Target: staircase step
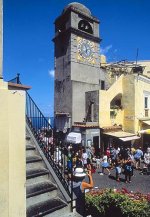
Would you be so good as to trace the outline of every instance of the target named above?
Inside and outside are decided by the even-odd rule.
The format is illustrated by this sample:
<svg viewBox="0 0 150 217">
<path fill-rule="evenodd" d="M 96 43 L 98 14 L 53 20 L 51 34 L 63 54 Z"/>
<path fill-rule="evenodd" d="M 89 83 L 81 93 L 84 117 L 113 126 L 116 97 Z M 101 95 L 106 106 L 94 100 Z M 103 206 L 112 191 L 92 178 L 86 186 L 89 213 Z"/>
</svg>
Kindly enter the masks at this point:
<svg viewBox="0 0 150 217">
<path fill-rule="evenodd" d="M 36 150 L 27 150 L 26 153 L 26 157 L 27 157 L 30 156 L 28 157 L 35 155 L 37 155 L 38 154 Z"/>
<path fill-rule="evenodd" d="M 26 150 L 35 150 L 35 146 L 30 144 L 27 144 L 26 146 Z"/>
<path fill-rule="evenodd" d="M 31 169 L 44 167 L 45 165 L 41 157 L 37 155 L 30 155 L 32 156 L 28 155 L 30 156 L 26 156 L 26 168 L 27 170 Z"/>
<path fill-rule="evenodd" d="M 54 184 L 49 181 L 42 181 L 44 182 L 36 183 L 32 185 L 27 186 L 27 193 L 26 191 L 27 195 L 27 198 L 31 197 L 44 193 L 48 191 L 52 191 L 57 189 L 57 188 Z"/>
<path fill-rule="evenodd" d="M 47 169 L 43 168 L 36 168 L 32 169 L 28 169 L 26 172 L 26 179 L 29 179 L 44 175 L 49 174 L 49 171 Z"/>
<path fill-rule="evenodd" d="M 30 155 L 32 156 L 27 156 L 26 158 L 26 162 L 27 164 L 30 163 L 42 161 L 42 158 L 40 156 L 36 155 Z"/>
<path fill-rule="evenodd" d="M 34 205 L 28 207 L 27 210 L 27 217 L 40 217 L 46 215 L 55 211 L 63 208 L 67 206 L 67 204 L 61 200 L 59 199 L 61 198 L 54 198 L 52 199 L 48 199 L 50 200 L 43 201 Z"/>
<path fill-rule="evenodd" d="M 27 186 L 27 207 L 28 207 L 35 204 L 49 199 L 56 198 L 58 194 L 57 193 L 57 187 L 52 183 L 48 180 L 41 182 L 32 184 Z"/>
<path fill-rule="evenodd" d="M 29 140 L 32 138 L 28 135 L 26 135 L 26 140 L 30 141 Z"/>
</svg>

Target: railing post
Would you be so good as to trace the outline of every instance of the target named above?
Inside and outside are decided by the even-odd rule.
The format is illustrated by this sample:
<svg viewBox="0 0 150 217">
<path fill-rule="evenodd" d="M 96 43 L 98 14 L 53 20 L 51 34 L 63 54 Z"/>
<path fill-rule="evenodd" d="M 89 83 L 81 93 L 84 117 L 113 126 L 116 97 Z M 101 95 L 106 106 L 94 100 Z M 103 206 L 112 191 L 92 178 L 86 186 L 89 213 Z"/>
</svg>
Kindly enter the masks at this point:
<svg viewBox="0 0 150 217">
<path fill-rule="evenodd" d="M 17 81 L 17 84 L 20 84 L 20 76 L 19 78 L 20 74 L 21 73 L 17 73 L 17 79 L 16 77 Z"/>
</svg>

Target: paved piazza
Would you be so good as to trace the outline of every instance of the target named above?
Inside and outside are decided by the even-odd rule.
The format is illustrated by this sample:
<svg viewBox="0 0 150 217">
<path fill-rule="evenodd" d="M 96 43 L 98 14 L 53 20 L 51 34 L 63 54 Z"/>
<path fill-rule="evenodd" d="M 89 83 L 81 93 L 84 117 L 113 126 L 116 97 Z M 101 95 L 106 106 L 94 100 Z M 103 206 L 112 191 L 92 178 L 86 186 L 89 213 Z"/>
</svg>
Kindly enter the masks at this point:
<svg viewBox="0 0 150 217">
<path fill-rule="evenodd" d="M 113 188 L 120 189 L 125 188 L 130 191 L 137 192 L 137 191 L 143 193 L 150 193 L 150 175 L 140 175 L 140 171 L 134 170 L 134 176 L 132 176 L 131 181 L 131 183 L 125 183 L 125 178 L 124 174 L 121 174 L 120 179 L 122 181 L 118 182 L 115 179 L 115 169 L 111 170 L 111 174 L 110 176 L 106 175 L 108 174 L 106 170 L 105 174 L 106 173 L 105 175 L 101 175 L 98 173 L 102 170 L 101 169 L 97 169 L 95 173 L 93 175 L 94 187 L 103 188 Z"/>
</svg>

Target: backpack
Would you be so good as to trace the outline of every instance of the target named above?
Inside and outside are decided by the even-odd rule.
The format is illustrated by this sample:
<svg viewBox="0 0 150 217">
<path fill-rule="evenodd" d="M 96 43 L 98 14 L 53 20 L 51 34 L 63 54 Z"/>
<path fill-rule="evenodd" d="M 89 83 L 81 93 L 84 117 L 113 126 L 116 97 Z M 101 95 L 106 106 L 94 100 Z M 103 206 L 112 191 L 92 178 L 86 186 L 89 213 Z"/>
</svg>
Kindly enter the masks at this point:
<svg viewBox="0 0 150 217">
<path fill-rule="evenodd" d="M 127 171 L 131 172 L 132 170 L 132 166 L 130 165 L 126 165 L 125 167 L 126 171 Z"/>
</svg>

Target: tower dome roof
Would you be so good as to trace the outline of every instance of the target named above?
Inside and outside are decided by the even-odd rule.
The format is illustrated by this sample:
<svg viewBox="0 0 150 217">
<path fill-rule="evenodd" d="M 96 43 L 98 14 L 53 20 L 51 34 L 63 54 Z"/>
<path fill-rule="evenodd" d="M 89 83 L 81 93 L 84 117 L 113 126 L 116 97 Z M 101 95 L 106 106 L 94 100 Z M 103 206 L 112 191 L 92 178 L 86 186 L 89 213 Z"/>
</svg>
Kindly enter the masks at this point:
<svg viewBox="0 0 150 217">
<path fill-rule="evenodd" d="M 80 3 L 76 2 L 71 2 L 73 3 L 70 3 L 64 8 L 63 13 L 65 13 L 68 9 L 72 7 L 76 9 L 82 13 L 87 14 L 85 15 L 91 16 L 91 12 L 90 11 L 87 7 Z"/>
</svg>

